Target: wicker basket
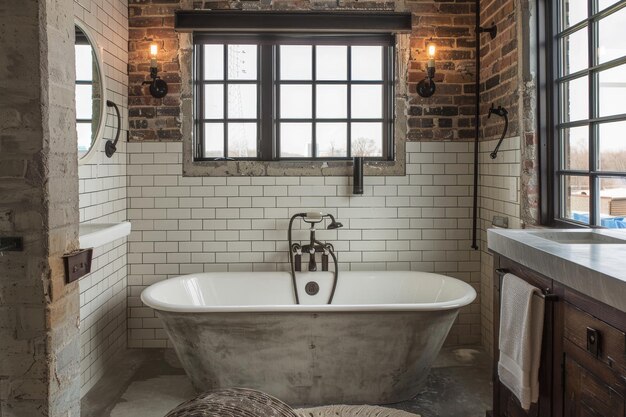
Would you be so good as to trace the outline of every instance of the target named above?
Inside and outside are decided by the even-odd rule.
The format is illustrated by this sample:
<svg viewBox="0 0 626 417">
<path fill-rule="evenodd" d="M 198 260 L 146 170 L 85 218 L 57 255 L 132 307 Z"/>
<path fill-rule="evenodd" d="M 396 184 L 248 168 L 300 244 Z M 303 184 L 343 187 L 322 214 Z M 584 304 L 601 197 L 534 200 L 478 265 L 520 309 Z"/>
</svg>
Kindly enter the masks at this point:
<svg viewBox="0 0 626 417">
<path fill-rule="evenodd" d="M 331 406 L 327 406 L 312 408 L 295 410 L 296 415 L 299 417 L 419 417 L 421 416 L 400 410 L 375 406 L 361 405 L 363 406 L 339 405 L 333 405 Z"/>
<path fill-rule="evenodd" d="M 262 392 L 248 389 L 236 388 L 218 390 L 204 393 L 191 400 L 182 403 L 164 417 L 298 417 L 290 407 L 281 401 L 269 395 Z"/>
</svg>

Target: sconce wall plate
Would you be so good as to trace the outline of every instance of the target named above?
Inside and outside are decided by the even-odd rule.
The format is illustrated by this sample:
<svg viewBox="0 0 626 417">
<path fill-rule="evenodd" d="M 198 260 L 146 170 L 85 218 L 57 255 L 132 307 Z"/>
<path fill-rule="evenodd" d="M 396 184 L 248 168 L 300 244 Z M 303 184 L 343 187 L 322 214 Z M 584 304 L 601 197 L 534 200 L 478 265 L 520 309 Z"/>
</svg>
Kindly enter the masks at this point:
<svg viewBox="0 0 626 417">
<path fill-rule="evenodd" d="M 151 95 L 156 98 L 162 98 L 166 96 L 168 92 L 168 87 L 166 82 L 160 78 L 156 76 L 150 84 L 149 89 Z"/>
<path fill-rule="evenodd" d="M 435 93 L 436 89 L 436 85 L 434 81 L 435 71 L 435 67 L 429 67 L 427 70 L 427 74 L 425 78 L 417 84 L 417 93 L 422 97 L 426 98 L 430 97 Z"/>
<path fill-rule="evenodd" d="M 430 97 L 435 94 L 436 89 L 436 85 L 433 79 L 431 78 L 426 77 L 426 78 L 418 83 L 417 88 L 417 93 L 422 97 L 426 98 Z"/>
</svg>

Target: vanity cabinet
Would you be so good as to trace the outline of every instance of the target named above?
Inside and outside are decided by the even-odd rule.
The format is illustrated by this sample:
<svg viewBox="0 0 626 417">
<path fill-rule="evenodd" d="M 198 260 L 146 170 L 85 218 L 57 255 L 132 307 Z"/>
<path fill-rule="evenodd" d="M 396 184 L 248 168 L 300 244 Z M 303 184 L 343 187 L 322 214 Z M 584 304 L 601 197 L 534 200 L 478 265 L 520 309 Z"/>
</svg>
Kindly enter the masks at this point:
<svg viewBox="0 0 626 417">
<path fill-rule="evenodd" d="M 555 291 L 559 297 L 559 302 L 555 304 L 557 319 L 561 324 L 560 329 L 555 345 L 555 357 L 560 358 L 560 368 L 555 369 L 556 376 L 555 383 L 561 393 L 561 400 L 555 403 L 554 416 L 587 417 L 626 417 L 626 314 L 593 300 L 566 287 L 555 285 Z"/>
<path fill-rule="evenodd" d="M 494 391 L 493 416 L 509 417 L 526 416 L 551 417 L 626 417 L 626 313 L 601 303 L 575 291 L 547 277 L 542 276 L 506 258 L 495 254 L 494 259 Z M 500 269 L 505 269 L 552 295 L 546 302 L 546 309 L 540 370 L 540 401 L 527 412 L 521 408 L 517 400 L 499 381 L 497 373 L 500 282 Z"/>
</svg>

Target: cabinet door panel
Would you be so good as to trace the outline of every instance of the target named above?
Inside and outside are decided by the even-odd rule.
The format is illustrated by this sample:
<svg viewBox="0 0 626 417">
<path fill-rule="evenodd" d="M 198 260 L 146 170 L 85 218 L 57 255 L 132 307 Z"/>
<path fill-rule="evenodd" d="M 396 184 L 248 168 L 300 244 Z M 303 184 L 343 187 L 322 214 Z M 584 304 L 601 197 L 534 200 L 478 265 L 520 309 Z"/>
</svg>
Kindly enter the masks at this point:
<svg viewBox="0 0 626 417">
<path fill-rule="evenodd" d="M 564 405 L 564 414 L 568 417 L 601 417 L 624 417 L 624 398 L 606 382 L 601 380 L 580 364 L 570 356 L 566 355 L 564 364 L 565 368 Z"/>
</svg>

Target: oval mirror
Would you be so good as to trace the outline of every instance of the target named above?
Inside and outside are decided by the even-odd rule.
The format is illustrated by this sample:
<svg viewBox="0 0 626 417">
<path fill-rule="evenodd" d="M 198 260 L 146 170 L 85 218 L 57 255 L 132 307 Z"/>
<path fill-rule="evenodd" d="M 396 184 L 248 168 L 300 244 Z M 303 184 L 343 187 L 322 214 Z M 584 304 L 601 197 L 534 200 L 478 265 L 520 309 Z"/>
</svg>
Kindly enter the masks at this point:
<svg viewBox="0 0 626 417">
<path fill-rule="evenodd" d="M 75 87 L 76 121 L 78 156 L 79 161 L 84 163 L 95 148 L 97 142 L 102 133 L 105 115 L 104 80 L 102 74 L 102 62 L 95 42 L 83 25 L 78 22 L 75 25 L 75 54 L 76 74 Z"/>
</svg>

